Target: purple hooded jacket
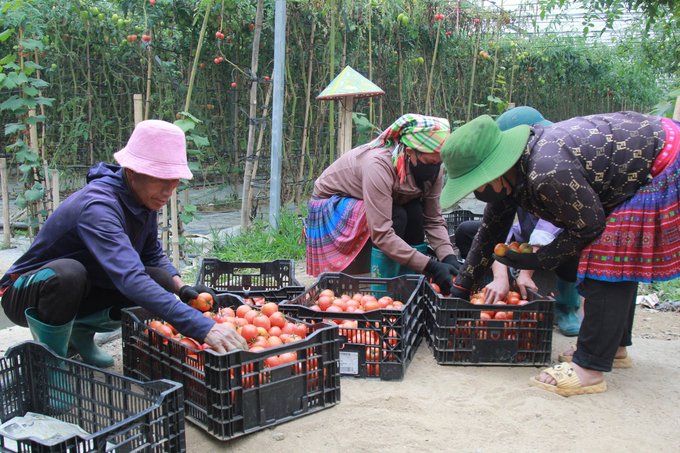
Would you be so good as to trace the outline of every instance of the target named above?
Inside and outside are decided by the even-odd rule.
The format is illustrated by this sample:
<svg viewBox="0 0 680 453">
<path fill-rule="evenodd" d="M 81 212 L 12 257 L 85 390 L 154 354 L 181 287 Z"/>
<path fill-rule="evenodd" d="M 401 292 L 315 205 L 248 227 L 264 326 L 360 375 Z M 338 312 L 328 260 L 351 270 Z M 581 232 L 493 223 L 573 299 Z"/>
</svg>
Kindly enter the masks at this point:
<svg viewBox="0 0 680 453">
<path fill-rule="evenodd" d="M 0 287 L 11 285 L 11 274 L 22 274 L 38 268 L 57 259 L 70 258 L 82 263 L 87 270 L 91 285 L 103 288 L 116 288 L 127 298 L 173 325 L 181 333 L 202 341 L 215 322 L 177 299 L 175 295 L 166 291 L 145 273 L 145 266 L 164 268 L 174 276 L 179 274 L 162 250 L 158 236 L 158 212 L 139 204 L 130 191 L 124 178 L 122 167 L 101 163 L 90 169 L 85 187 L 67 198 L 48 218 L 28 251 L 16 261 L 0 281 Z"/>
</svg>

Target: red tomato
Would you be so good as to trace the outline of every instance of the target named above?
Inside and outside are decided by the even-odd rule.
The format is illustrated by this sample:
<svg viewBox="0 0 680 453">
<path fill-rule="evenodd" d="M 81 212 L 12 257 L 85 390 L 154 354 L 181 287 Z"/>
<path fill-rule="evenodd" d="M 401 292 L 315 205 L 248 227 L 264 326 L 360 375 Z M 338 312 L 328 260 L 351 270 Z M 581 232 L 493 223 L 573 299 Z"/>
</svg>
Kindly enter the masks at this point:
<svg viewBox="0 0 680 453">
<path fill-rule="evenodd" d="M 237 308 L 236 312 L 236 316 L 240 318 L 245 318 L 245 314 L 250 311 L 252 311 L 252 307 L 248 305 L 242 305 Z"/>
<path fill-rule="evenodd" d="M 286 334 L 290 335 L 294 333 L 294 324 L 290 322 L 286 322 L 286 323 L 282 329 L 281 329 L 283 334 Z"/>
<path fill-rule="evenodd" d="M 332 300 L 333 301 L 330 297 L 326 296 L 323 296 L 319 297 L 317 302 L 322 311 L 326 311 L 332 304 Z"/>
<path fill-rule="evenodd" d="M 268 332 L 271 338 L 271 336 L 279 337 L 282 333 L 281 328 L 277 326 L 272 326 L 269 330 Z"/>
<path fill-rule="evenodd" d="M 269 367 L 275 367 L 279 365 L 280 363 L 279 357 L 277 356 L 273 356 L 266 359 L 265 360 L 265 364 Z"/>
<path fill-rule="evenodd" d="M 236 317 L 236 315 L 233 309 L 229 307 L 224 307 L 219 309 L 219 313 L 224 315 L 226 317 L 232 317 L 232 318 Z"/>
<path fill-rule="evenodd" d="M 294 325 L 293 330 L 294 335 L 297 335 L 301 337 L 301 338 L 305 338 L 307 333 L 307 327 L 303 324 L 299 323 Z"/>
<path fill-rule="evenodd" d="M 297 353 L 291 352 L 279 355 L 279 363 L 281 364 L 285 364 L 294 362 L 297 358 Z"/>
<path fill-rule="evenodd" d="M 190 348 L 198 350 L 202 350 L 202 345 L 192 338 L 188 337 L 183 337 L 178 341 L 182 344 Z"/>
<path fill-rule="evenodd" d="M 252 322 L 256 327 L 261 327 L 265 329 L 265 330 L 269 330 L 271 327 L 271 323 L 269 317 L 261 313 L 259 315 L 255 316 Z"/>
<path fill-rule="evenodd" d="M 255 317 L 259 315 L 259 314 L 260 313 L 255 310 L 251 310 L 246 313 L 244 317 L 249 324 L 252 324 Z"/>
<path fill-rule="evenodd" d="M 249 343 L 256 339 L 258 335 L 258 331 L 256 327 L 250 324 L 245 324 L 241 329 L 241 336 Z"/>
<path fill-rule="evenodd" d="M 270 347 L 274 347 L 279 346 L 283 344 L 283 342 L 279 337 L 275 336 L 271 336 L 267 339 L 269 346 Z"/>
<path fill-rule="evenodd" d="M 504 257 L 507 249 L 509 247 L 505 244 L 503 243 L 499 243 L 494 247 L 494 252 L 497 256 Z"/>
<path fill-rule="evenodd" d="M 265 303 L 261 308 L 261 310 L 262 314 L 268 317 L 272 316 L 274 313 L 278 312 L 278 307 L 275 303 L 271 302 L 267 303 Z"/>
<path fill-rule="evenodd" d="M 286 322 L 285 318 L 283 314 L 283 313 L 277 311 L 270 316 L 269 319 L 272 327 L 277 327 L 282 328 L 285 326 Z"/>
</svg>

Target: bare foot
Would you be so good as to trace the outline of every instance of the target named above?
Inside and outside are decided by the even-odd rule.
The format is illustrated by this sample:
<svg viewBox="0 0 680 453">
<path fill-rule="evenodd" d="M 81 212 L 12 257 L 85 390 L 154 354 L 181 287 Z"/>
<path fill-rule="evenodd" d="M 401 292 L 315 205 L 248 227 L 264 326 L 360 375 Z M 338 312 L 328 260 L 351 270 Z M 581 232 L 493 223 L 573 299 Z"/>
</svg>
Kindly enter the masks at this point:
<svg viewBox="0 0 680 453">
<path fill-rule="evenodd" d="M 599 383 L 603 380 L 603 372 L 583 368 L 576 364 L 572 362 L 570 364 L 573 368 L 580 380 L 582 386 L 586 386 Z M 546 373 L 542 373 L 540 376 L 535 379 L 546 384 L 551 385 L 557 385 L 557 383 L 553 377 Z"/>
<path fill-rule="evenodd" d="M 622 359 L 627 357 L 627 351 L 626 347 L 619 347 L 615 355 L 615 359 Z M 566 357 L 573 357 L 575 349 L 575 347 L 572 347 L 565 351 L 562 355 Z"/>
</svg>

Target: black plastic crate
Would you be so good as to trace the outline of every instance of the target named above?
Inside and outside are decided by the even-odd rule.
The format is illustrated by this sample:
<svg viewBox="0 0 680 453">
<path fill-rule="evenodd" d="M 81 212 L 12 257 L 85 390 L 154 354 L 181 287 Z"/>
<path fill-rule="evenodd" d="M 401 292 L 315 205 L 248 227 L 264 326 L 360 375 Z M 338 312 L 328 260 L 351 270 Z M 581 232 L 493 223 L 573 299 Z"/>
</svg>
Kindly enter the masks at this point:
<svg viewBox="0 0 680 453">
<path fill-rule="evenodd" d="M 447 225 L 449 235 L 453 235 L 455 233 L 455 229 L 462 223 L 466 221 L 474 220 L 481 221 L 484 215 L 479 214 L 475 214 L 468 210 L 456 210 L 451 212 L 445 213 L 443 215 Z"/>
<path fill-rule="evenodd" d="M 425 322 L 426 340 L 438 364 L 443 365 L 495 365 L 518 366 L 542 366 L 551 364 L 554 305 L 554 299 L 541 296 L 528 289 L 528 305 L 490 305 L 474 304 L 458 298 L 444 297 L 436 293 L 429 283 L 425 283 L 423 287 L 426 294 L 424 300 L 427 307 L 424 318 Z M 483 311 L 503 311 L 512 313 L 512 319 L 480 319 Z"/>
<path fill-rule="evenodd" d="M 268 262 L 232 262 L 222 261 L 216 258 L 201 258 L 199 265 L 199 271 L 196 278 L 196 284 L 202 284 L 208 286 L 217 293 L 228 293 L 240 295 L 244 298 L 264 298 L 268 302 L 278 303 L 296 297 L 305 291 L 305 286 L 295 279 L 295 265 L 293 259 L 279 259 Z"/>
<path fill-rule="evenodd" d="M 89 433 L 86 438 L 72 437 L 55 445 L 46 445 L 34 440 L 12 440 L 0 434 L 0 452 L 14 451 L 39 453 L 72 451 L 85 452 L 122 451 L 157 452 L 186 452 L 185 436 L 183 390 L 180 384 L 163 379 L 145 383 L 98 369 L 72 360 L 60 358 L 40 343 L 29 341 L 11 347 L 4 357 L 0 357 L 0 419 L 2 423 L 30 412 L 51 416 L 64 422 L 76 424 Z"/>
<path fill-rule="evenodd" d="M 338 327 L 328 323 L 306 324 L 309 332 L 305 339 L 259 352 L 241 351 L 218 353 L 212 350 L 196 351 L 149 328 L 148 324 L 158 318 L 143 308 L 123 309 L 122 326 L 124 374 L 144 381 L 165 377 L 184 384 L 186 418 L 219 440 L 231 439 L 298 418 L 331 407 L 340 401 L 340 380 L 338 358 Z M 265 364 L 265 359 L 289 352 L 296 353 L 296 359 L 290 363 L 270 368 Z M 218 294 L 216 300 L 218 306 L 236 308 L 244 303 L 240 297 L 229 294 Z"/>
<path fill-rule="evenodd" d="M 343 273 L 323 273 L 311 287 L 296 299 L 279 303 L 279 309 L 287 314 L 309 322 L 331 321 L 340 324 L 345 321 L 356 321 L 356 327 L 340 327 L 340 373 L 344 376 L 360 378 L 378 378 L 382 380 L 402 380 L 422 338 L 421 332 L 424 306 L 420 302 L 424 277 L 420 275 L 406 275 L 388 279 L 351 276 Z M 361 313 L 332 313 L 315 311 L 309 308 L 317 299 L 320 292 L 328 288 L 338 296 L 345 294 L 352 296 L 356 293 L 375 296 L 378 300 L 384 296 L 389 296 L 404 303 L 402 309 L 378 309 Z"/>
</svg>

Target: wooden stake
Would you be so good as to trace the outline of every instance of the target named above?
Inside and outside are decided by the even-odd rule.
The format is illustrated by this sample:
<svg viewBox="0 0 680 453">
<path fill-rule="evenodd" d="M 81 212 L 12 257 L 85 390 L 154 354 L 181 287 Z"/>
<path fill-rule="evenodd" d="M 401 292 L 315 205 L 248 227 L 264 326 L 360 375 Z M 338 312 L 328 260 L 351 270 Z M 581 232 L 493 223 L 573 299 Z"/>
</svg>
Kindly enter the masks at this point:
<svg viewBox="0 0 680 453">
<path fill-rule="evenodd" d="M 58 170 L 54 169 L 56 170 L 52 170 L 52 183 L 53 203 L 52 207 L 53 211 L 57 209 L 60 204 L 60 191 L 59 193 L 60 187 L 59 174 Z"/>
<path fill-rule="evenodd" d="M 6 158 L 0 158 L 0 180 L 2 197 L 3 213 L 3 242 L 5 246 L 10 246 L 10 212 L 8 188 L 6 162 Z"/>
<path fill-rule="evenodd" d="M 134 94 L 133 97 L 134 119 L 135 126 L 143 120 L 144 112 L 143 105 L 143 101 L 142 94 Z"/>
<path fill-rule="evenodd" d="M 680 96 L 678 96 L 676 100 L 674 112 L 673 117 L 674 120 L 679 121 L 680 121 Z"/>
<path fill-rule="evenodd" d="M 173 264 L 178 270 L 180 265 L 179 260 L 179 242 L 178 219 L 178 211 L 177 207 L 178 201 L 177 191 L 175 190 L 172 195 L 171 200 L 171 222 L 172 244 L 172 258 Z"/>
</svg>

